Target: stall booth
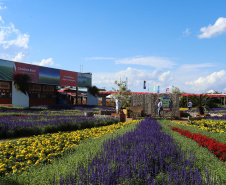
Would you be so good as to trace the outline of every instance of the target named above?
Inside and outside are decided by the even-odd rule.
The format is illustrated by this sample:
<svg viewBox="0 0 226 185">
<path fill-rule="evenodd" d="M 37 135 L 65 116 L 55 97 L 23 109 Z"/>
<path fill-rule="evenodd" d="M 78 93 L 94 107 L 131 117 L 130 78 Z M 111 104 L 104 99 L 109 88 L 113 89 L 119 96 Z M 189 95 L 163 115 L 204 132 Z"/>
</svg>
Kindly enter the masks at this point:
<svg viewBox="0 0 226 185">
<path fill-rule="evenodd" d="M 82 73 L 46 67 L 16 62 L 5 60 L 0 60 L 0 105 L 11 105 L 14 107 L 27 107 L 35 105 L 52 105 L 57 104 L 57 96 L 59 95 L 57 89 L 58 86 L 65 87 L 74 87 L 76 90 L 79 87 L 88 88 L 92 86 L 92 73 Z M 25 74 L 29 76 L 31 80 L 28 84 L 28 92 L 24 93 L 18 90 L 18 89 L 14 84 L 15 80 L 15 76 L 21 75 Z M 65 102 L 66 104 L 69 102 Z"/>
<path fill-rule="evenodd" d="M 87 104 L 87 91 L 81 90 L 78 89 L 78 93 L 77 90 L 74 88 L 64 88 L 66 89 L 61 89 L 57 91 L 58 93 L 57 103 L 60 104 L 69 104 L 73 105 L 74 104 L 81 104 L 79 105 Z M 78 98 L 77 103 L 76 100 L 76 95 Z"/>
</svg>

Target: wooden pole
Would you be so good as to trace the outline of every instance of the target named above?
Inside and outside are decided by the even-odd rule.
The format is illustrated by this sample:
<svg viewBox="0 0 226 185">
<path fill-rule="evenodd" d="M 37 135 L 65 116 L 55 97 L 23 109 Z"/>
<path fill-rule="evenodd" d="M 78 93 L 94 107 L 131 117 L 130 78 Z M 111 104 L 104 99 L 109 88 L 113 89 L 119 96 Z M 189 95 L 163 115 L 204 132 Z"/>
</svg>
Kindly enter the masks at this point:
<svg viewBox="0 0 226 185">
<path fill-rule="evenodd" d="M 78 105 L 78 87 L 76 87 L 76 105 Z"/>
</svg>

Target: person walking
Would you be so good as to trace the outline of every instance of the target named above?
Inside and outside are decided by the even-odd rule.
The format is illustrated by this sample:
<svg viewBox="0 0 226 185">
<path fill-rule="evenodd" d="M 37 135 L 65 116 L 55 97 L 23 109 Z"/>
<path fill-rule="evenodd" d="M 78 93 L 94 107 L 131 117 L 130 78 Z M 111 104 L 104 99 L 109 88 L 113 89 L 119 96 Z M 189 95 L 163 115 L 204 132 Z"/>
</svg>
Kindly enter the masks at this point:
<svg viewBox="0 0 226 185">
<path fill-rule="evenodd" d="M 163 103 L 162 102 L 159 98 L 158 100 L 158 105 L 157 103 L 158 111 L 158 116 L 161 117 L 161 114 L 160 113 L 163 109 L 162 105 L 163 107 Z"/>
<path fill-rule="evenodd" d="M 192 101 L 189 100 L 188 104 L 187 104 L 189 111 L 192 107 Z"/>
</svg>

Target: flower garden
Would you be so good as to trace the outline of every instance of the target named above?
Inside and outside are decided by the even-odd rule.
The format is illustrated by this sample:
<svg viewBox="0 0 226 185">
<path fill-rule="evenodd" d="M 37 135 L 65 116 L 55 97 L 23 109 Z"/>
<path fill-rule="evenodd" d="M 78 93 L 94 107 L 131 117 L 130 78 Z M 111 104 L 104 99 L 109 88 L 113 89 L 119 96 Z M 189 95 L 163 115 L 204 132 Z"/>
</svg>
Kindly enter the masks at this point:
<svg viewBox="0 0 226 185">
<path fill-rule="evenodd" d="M 166 120 L 157 120 L 153 118 L 146 118 L 140 121 L 136 120 L 124 122 L 119 122 L 115 117 L 84 116 L 84 112 L 88 111 L 92 111 L 98 114 L 99 110 L 112 109 L 108 107 L 71 106 L 55 107 L 40 106 L 27 109 L 12 109 L 4 108 L 0 112 L 0 185 L 9 184 L 15 185 L 28 184 L 48 184 L 52 185 L 59 184 L 104 184 L 108 185 L 115 184 L 214 184 L 226 184 L 226 120 L 224 120 L 224 116 L 204 119 L 184 123 Z M 224 110 L 215 110 L 216 113 L 223 114 Z"/>
</svg>

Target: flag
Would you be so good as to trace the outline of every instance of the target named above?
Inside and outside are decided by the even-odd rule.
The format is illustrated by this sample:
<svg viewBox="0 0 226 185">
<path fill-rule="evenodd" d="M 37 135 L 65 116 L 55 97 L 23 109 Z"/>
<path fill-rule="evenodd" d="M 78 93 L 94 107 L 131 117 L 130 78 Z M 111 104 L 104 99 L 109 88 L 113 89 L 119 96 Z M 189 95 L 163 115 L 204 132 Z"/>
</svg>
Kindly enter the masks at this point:
<svg viewBox="0 0 226 185">
<path fill-rule="evenodd" d="M 155 92 L 155 85 L 154 83 L 153 92 L 154 94 Z"/>
<path fill-rule="evenodd" d="M 144 81 L 144 85 L 143 88 L 146 89 L 146 81 Z"/>
<path fill-rule="evenodd" d="M 168 95 L 169 91 L 169 88 L 166 88 L 166 92 Z"/>
<path fill-rule="evenodd" d="M 160 93 L 160 86 L 158 86 L 158 91 L 156 92 Z"/>
<path fill-rule="evenodd" d="M 126 76 L 126 82 L 125 87 L 127 87 L 128 78 Z"/>
</svg>

